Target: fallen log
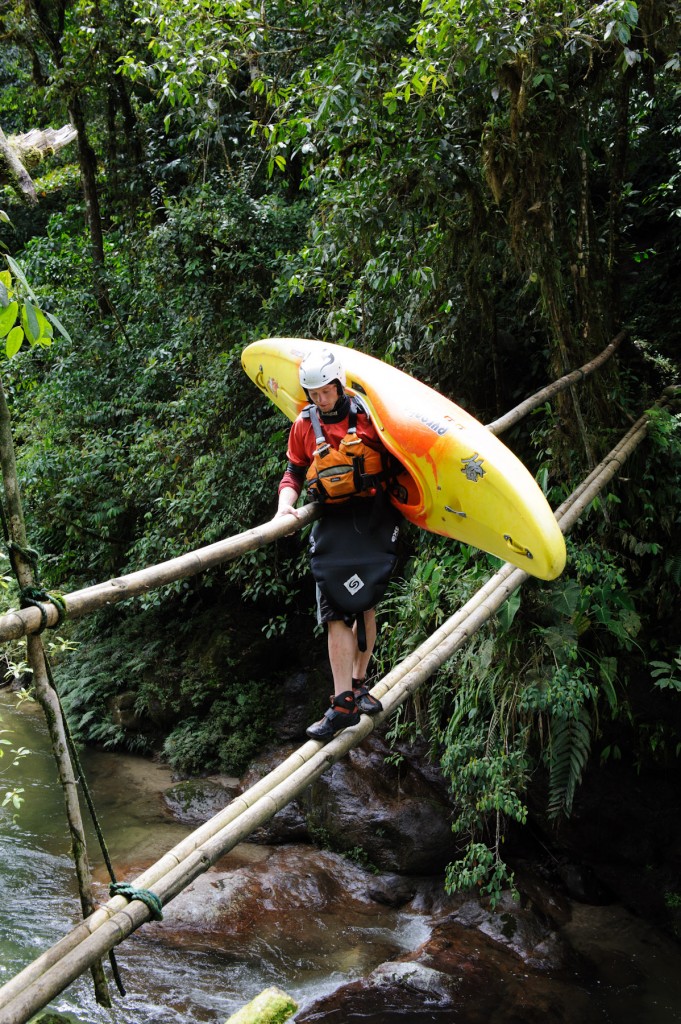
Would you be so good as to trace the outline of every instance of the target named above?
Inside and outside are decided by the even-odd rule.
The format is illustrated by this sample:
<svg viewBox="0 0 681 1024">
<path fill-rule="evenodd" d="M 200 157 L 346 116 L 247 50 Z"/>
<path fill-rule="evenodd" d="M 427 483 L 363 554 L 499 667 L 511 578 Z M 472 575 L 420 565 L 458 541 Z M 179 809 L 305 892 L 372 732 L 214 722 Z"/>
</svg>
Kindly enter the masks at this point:
<svg viewBox="0 0 681 1024">
<path fill-rule="evenodd" d="M 36 166 L 49 156 L 54 155 L 77 139 L 77 132 L 74 126 L 69 123 L 58 129 L 32 129 L 23 134 L 7 136 L 7 141 L 26 169 L 31 169 Z"/>
<path fill-rule="evenodd" d="M 72 125 L 68 124 L 59 129 L 32 129 L 28 132 L 20 135 L 6 136 L 0 127 L 0 183 L 10 184 L 29 205 L 36 205 L 38 201 L 35 186 L 28 169 L 36 166 L 48 156 L 54 154 L 75 140 L 77 133 Z"/>
</svg>

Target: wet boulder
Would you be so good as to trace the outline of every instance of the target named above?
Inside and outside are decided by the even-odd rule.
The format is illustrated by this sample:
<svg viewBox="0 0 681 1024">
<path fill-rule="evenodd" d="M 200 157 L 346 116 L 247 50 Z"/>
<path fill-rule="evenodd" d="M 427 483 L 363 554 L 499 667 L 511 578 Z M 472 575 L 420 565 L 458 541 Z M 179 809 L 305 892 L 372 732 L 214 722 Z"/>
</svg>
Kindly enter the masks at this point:
<svg viewBox="0 0 681 1024">
<path fill-rule="evenodd" d="M 425 875 L 438 873 L 455 856 L 456 850 L 451 827 L 453 807 L 442 786 L 433 778 L 431 769 L 423 770 L 416 761 L 403 760 L 398 766 L 389 762 L 390 749 L 379 737 L 372 735 L 317 780 L 302 796 L 309 832 L 331 848 L 346 852 L 353 851 L 381 870 L 403 874 Z"/>
<path fill-rule="evenodd" d="M 269 845 L 276 845 L 295 842 L 308 843 L 311 838 L 307 824 L 305 812 L 299 799 L 294 799 L 281 809 L 268 821 L 261 826 L 249 836 L 249 841 Z M 242 793 L 249 789 L 279 766 L 298 747 L 294 743 L 264 753 L 252 763 L 240 782 Z"/>
<path fill-rule="evenodd" d="M 310 841 L 339 852 L 351 852 L 354 858 L 385 872 L 419 875 L 436 874 L 452 859 L 456 852 L 451 828 L 453 805 L 438 770 L 411 748 L 401 751 L 399 765 L 388 760 L 394 752 L 378 735 L 372 734 L 307 789 L 253 833 L 249 841 L 271 845 Z M 172 787 L 164 799 L 174 815 L 185 824 L 197 825 L 211 817 L 239 792 L 244 793 L 276 768 L 298 747 L 294 743 L 263 753 L 240 780 L 227 787 L 222 779 L 190 780 Z"/>
<path fill-rule="evenodd" d="M 145 924 L 145 932 L 171 945 L 219 949 L 225 956 L 238 958 L 271 958 L 273 949 L 283 970 L 290 961 L 292 973 L 303 968 L 326 975 L 332 972 L 354 976 L 369 972 L 381 962 L 405 951 L 416 938 L 417 945 L 428 933 L 427 921 L 373 900 L 369 889 L 376 884 L 376 876 L 338 855 L 303 845 L 273 848 L 243 844 L 221 860 L 215 868 L 199 876 L 165 908 L 163 921 Z"/>
<path fill-rule="evenodd" d="M 191 827 L 197 827 L 221 811 L 240 791 L 238 779 L 223 776 L 186 780 L 173 785 L 163 792 L 163 799 L 166 806 L 176 820 Z"/>
<path fill-rule="evenodd" d="M 512 950 L 479 932 L 474 936 L 454 916 L 434 927 L 432 933 L 419 948 L 378 966 L 363 979 L 346 984 L 304 1008 L 296 1017 L 297 1024 L 311 1024 L 315 1021 L 337 1019 L 347 1024 L 395 1024 L 406 1019 L 412 1024 L 459 1021 L 469 1024 L 507 1024 L 511 1021 L 521 1021 L 525 1024 L 544 1024 L 548 1021 L 559 1021 L 563 1024 L 581 1024 L 589 1018 L 589 995 L 585 992 L 576 992 L 574 986 L 524 962 Z"/>
<path fill-rule="evenodd" d="M 465 928 L 472 929 L 485 936 L 501 947 L 505 947 L 526 964 L 540 968 L 554 968 L 564 963 L 569 954 L 567 947 L 554 922 L 531 904 L 522 899 L 515 901 L 508 892 L 504 892 L 496 909 L 492 911 L 484 901 L 472 898 L 467 900 L 451 915 L 451 920 Z"/>
</svg>

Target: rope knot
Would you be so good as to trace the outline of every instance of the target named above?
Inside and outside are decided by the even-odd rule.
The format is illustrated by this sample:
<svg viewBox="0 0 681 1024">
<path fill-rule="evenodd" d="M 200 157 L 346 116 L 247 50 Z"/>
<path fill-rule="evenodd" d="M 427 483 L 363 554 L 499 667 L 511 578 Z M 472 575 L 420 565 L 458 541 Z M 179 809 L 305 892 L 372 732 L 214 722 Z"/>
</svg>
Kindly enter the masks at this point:
<svg viewBox="0 0 681 1024">
<path fill-rule="evenodd" d="M 121 882 L 112 882 L 109 888 L 109 895 L 112 897 L 117 895 L 121 895 L 131 901 L 136 900 L 143 902 L 149 910 L 153 920 L 163 920 L 162 904 L 160 898 L 150 890 L 136 888 L 131 883 Z"/>
<path fill-rule="evenodd" d="M 48 627 L 48 610 L 44 602 L 50 602 L 57 609 L 57 622 L 54 628 L 58 627 L 65 618 L 67 609 L 64 599 L 59 595 L 52 595 L 40 586 L 31 586 L 23 588 L 20 592 L 20 603 L 22 608 L 29 607 L 36 607 L 41 613 L 41 625 L 36 631 L 39 635 Z"/>
</svg>

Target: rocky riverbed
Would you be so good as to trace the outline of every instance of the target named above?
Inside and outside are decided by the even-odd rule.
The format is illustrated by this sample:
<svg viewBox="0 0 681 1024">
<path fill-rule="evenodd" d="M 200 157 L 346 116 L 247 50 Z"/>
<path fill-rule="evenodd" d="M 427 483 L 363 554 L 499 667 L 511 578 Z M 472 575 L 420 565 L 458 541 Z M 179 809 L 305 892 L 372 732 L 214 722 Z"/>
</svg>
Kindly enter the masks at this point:
<svg viewBox="0 0 681 1024">
<path fill-rule="evenodd" d="M 372 735 L 243 845 L 238 847 L 169 904 L 162 922 L 146 925 L 145 932 L 176 948 L 210 948 L 226 958 L 275 956 L 279 963 L 278 984 L 301 973 L 336 981 L 327 993 L 302 1004 L 296 1022 L 333 1021 L 391 1024 L 407 1019 L 413 1024 L 444 1021 L 481 1022 L 641 1022 L 681 1020 L 681 952 L 674 937 L 674 916 L 660 891 L 652 904 L 645 890 L 664 886 L 662 868 L 648 864 L 648 877 L 641 877 L 641 859 L 650 861 L 655 843 L 650 839 L 618 843 L 611 827 L 617 812 L 613 796 L 599 811 L 596 793 L 588 793 L 583 811 L 597 814 L 596 836 L 588 843 L 579 811 L 574 825 L 550 850 L 541 842 L 515 841 L 518 901 L 507 895 L 495 911 L 474 894 L 445 895 L 442 868 L 456 854 L 451 830 L 452 802 L 436 770 L 413 751 L 406 751 L 398 768 L 385 762 L 388 750 L 379 736 Z M 290 748 L 279 748 L 260 759 L 242 779 L 213 778 L 179 782 L 162 795 L 169 812 L 186 826 L 200 824 L 287 756 Z M 629 793 L 629 815 L 653 814 L 641 788 Z M 133 877 L 142 864 L 121 865 L 126 877 Z M 601 780 L 605 794 L 610 781 L 606 773 Z"/>
</svg>

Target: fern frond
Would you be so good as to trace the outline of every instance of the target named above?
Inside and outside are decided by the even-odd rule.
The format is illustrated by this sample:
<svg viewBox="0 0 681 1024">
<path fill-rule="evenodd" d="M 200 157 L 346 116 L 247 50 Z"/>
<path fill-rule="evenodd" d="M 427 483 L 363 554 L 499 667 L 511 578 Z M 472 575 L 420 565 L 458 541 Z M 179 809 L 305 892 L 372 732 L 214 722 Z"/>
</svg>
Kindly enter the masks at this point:
<svg viewBox="0 0 681 1024">
<path fill-rule="evenodd" d="M 500 716 L 498 707 L 494 707 L 492 713 L 488 728 L 485 749 L 485 756 L 489 757 L 494 750 L 496 746 L 499 730 L 499 718 Z"/>
<path fill-rule="evenodd" d="M 681 586 L 681 554 L 671 556 L 666 560 L 664 568 L 665 573 L 669 576 L 672 582 L 677 586 Z"/>
<path fill-rule="evenodd" d="M 553 821 L 563 814 L 566 818 L 570 815 L 577 786 L 581 780 L 587 763 L 591 747 L 590 717 L 586 709 L 580 708 L 577 718 L 559 718 L 551 720 L 550 737 L 550 769 L 548 814 Z"/>
</svg>

